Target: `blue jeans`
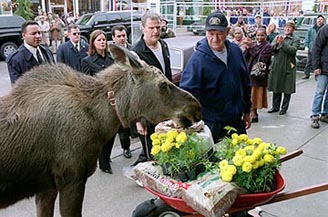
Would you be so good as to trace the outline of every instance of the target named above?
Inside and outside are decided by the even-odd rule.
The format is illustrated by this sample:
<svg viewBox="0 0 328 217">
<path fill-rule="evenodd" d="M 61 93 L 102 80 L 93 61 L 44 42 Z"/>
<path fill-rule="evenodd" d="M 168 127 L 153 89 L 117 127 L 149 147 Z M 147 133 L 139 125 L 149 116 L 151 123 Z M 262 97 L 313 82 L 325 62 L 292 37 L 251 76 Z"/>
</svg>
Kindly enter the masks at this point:
<svg viewBox="0 0 328 217">
<path fill-rule="evenodd" d="M 328 75 L 318 75 L 317 78 L 317 85 L 316 89 L 312 106 L 312 116 L 317 116 L 321 114 L 323 115 L 328 114 Z"/>
</svg>

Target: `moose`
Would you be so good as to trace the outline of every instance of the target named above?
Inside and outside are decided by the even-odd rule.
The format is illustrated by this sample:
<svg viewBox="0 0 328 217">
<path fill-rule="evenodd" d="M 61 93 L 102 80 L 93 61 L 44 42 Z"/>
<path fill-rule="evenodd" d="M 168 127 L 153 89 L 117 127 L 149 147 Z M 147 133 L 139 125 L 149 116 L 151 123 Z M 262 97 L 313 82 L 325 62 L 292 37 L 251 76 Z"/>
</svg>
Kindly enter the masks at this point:
<svg viewBox="0 0 328 217">
<path fill-rule="evenodd" d="M 55 200 L 59 194 L 59 208 L 62 217 L 77 217 L 82 216 L 82 206 L 87 178 L 95 172 L 97 164 L 97 157 L 103 144 L 115 135 L 120 125 L 128 126 L 131 121 L 141 116 L 154 124 L 170 118 L 182 127 L 187 127 L 201 119 L 201 107 L 199 103 L 193 96 L 174 85 L 157 68 L 148 65 L 126 50 L 113 44 L 109 48 L 114 59 L 114 63 L 93 77 L 78 72 L 63 64 L 38 66 L 25 73 L 15 84 L 9 94 L 0 98 L 0 209 L 7 207 L 22 199 L 35 195 L 36 212 L 38 217 L 53 217 Z"/>
</svg>

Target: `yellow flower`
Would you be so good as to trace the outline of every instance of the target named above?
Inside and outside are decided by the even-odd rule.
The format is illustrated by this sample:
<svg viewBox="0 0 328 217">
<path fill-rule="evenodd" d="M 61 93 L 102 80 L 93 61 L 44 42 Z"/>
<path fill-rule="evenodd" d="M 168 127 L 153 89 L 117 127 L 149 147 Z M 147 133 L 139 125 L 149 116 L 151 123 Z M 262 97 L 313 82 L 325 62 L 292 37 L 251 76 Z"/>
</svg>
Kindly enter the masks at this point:
<svg viewBox="0 0 328 217">
<path fill-rule="evenodd" d="M 167 142 L 171 142 L 171 143 L 175 141 L 175 138 L 171 135 L 167 135 L 167 137 L 165 141 Z"/>
<path fill-rule="evenodd" d="M 255 144 L 261 144 L 262 143 L 262 139 L 257 137 L 258 138 L 254 138 L 253 141 Z"/>
<path fill-rule="evenodd" d="M 157 138 L 152 140 L 152 145 L 155 146 L 159 146 L 161 143 L 159 139 Z"/>
<path fill-rule="evenodd" d="M 238 155 L 236 157 L 235 155 L 232 159 L 232 160 L 234 164 L 234 165 L 239 166 L 241 166 L 243 163 L 243 157 L 242 157 Z"/>
<path fill-rule="evenodd" d="M 153 133 L 153 135 L 152 133 L 150 137 L 152 141 L 156 139 L 160 139 L 158 138 L 158 134 L 157 133 Z"/>
<path fill-rule="evenodd" d="M 287 152 L 285 148 L 281 146 L 279 146 L 276 151 L 277 151 L 277 153 L 281 155 L 285 155 Z"/>
<path fill-rule="evenodd" d="M 248 135 L 246 134 L 240 134 L 242 135 L 238 135 L 240 136 L 238 137 L 240 141 L 245 141 L 245 143 L 248 139 Z"/>
<path fill-rule="evenodd" d="M 246 172 L 247 173 L 251 172 L 253 167 L 251 163 L 247 162 L 244 162 L 242 166 L 242 171 Z"/>
<path fill-rule="evenodd" d="M 255 161 L 252 165 L 254 170 L 255 169 L 256 169 L 260 167 L 260 165 L 259 161 Z"/>
<path fill-rule="evenodd" d="M 249 145 L 244 148 L 246 152 L 249 151 L 253 151 L 255 148 L 255 146 L 253 145 Z"/>
<path fill-rule="evenodd" d="M 260 143 L 258 147 L 262 149 L 263 150 L 267 149 L 270 145 L 271 144 L 267 143 L 261 142 L 263 143 Z"/>
<path fill-rule="evenodd" d="M 220 173 L 222 180 L 226 182 L 231 182 L 233 177 L 233 175 L 231 173 L 227 172 L 223 172 L 221 173 Z"/>
<path fill-rule="evenodd" d="M 246 152 L 245 149 L 240 149 L 238 150 L 237 150 L 235 155 L 237 156 L 237 155 L 242 157 L 246 156 Z"/>
<path fill-rule="evenodd" d="M 238 144 L 239 142 L 238 138 L 234 138 L 236 139 L 232 139 L 232 145 L 234 145 L 234 146 Z"/>
<path fill-rule="evenodd" d="M 238 134 L 237 133 L 233 133 L 231 137 L 233 139 L 238 139 Z"/>
<path fill-rule="evenodd" d="M 256 158 L 255 157 L 251 155 L 252 156 L 245 156 L 243 159 L 244 162 L 254 163 L 256 160 Z"/>
<path fill-rule="evenodd" d="M 177 135 L 176 140 L 178 143 L 185 143 L 187 140 L 187 136 L 185 132 L 181 132 Z"/>
<path fill-rule="evenodd" d="M 167 137 L 173 137 L 175 140 L 176 136 L 177 138 L 178 132 L 173 130 L 169 130 L 167 133 Z"/>
<path fill-rule="evenodd" d="M 261 150 L 258 149 L 260 148 L 256 148 L 253 153 L 252 156 L 254 156 L 255 159 L 259 159 L 260 158 L 262 154 Z"/>
<path fill-rule="evenodd" d="M 154 156 L 156 156 L 161 150 L 161 146 L 157 145 L 154 145 L 151 150 L 151 154 Z"/>
<path fill-rule="evenodd" d="M 166 139 L 166 134 L 164 133 L 160 133 L 158 136 L 160 140 Z"/>
<path fill-rule="evenodd" d="M 226 171 L 233 175 L 235 175 L 237 171 L 237 168 L 233 165 L 228 165 L 226 170 L 228 170 Z"/>
<path fill-rule="evenodd" d="M 223 169 L 229 165 L 228 161 L 227 160 L 223 160 L 219 162 L 219 165 L 221 169 Z"/>
<path fill-rule="evenodd" d="M 161 151 L 166 152 L 170 151 L 172 147 L 172 143 L 168 142 L 166 142 L 161 146 L 159 147 L 161 147 Z"/>
<path fill-rule="evenodd" d="M 177 143 L 173 143 L 178 150 L 181 146 L 181 144 Z"/>
<path fill-rule="evenodd" d="M 251 139 L 248 139 L 246 142 L 247 145 L 253 145 L 254 143 L 255 142 Z"/>
<path fill-rule="evenodd" d="M 265 154 L 264 159 L 265 163 L 269 163 L 269 164 L 273 162 L 275 158 L 271 155 L 269 154 Z"/>
</svg>

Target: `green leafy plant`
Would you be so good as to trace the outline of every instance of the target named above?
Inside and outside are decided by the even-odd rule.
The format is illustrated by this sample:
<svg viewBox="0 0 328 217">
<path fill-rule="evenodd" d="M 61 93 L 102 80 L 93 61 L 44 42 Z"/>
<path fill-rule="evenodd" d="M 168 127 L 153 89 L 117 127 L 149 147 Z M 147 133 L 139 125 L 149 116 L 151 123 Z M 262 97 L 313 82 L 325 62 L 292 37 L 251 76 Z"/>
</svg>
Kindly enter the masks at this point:
<svg viewBox="0 0 328 217">
<path fill-rule="evenodd" d="M 283 147 L 278 147 L 274 144 L 264 142 L 259 138 L 250 139 L 245 133 L 240 135 L 234 133 L 231 138 L 226 137 L 220 142 L 216 144 L 216 157 L 221 160 L 218 162 L 206 164 L 207 169 L 213 172 L 219 172 L 223 181 L 236 183 L 240 187 L 244 189 L 246 193 L 267 192 L 271 191 L 274 184 L 275 174 L 281 165 L 280 156 L 286 154 L 286 149 Z"/>
<path fill-rule="evenodd" d="M 33 12 L 31 8 L 32 4 L 30 0 L 17 0 L 15 1 L 16 9 L 14 13 L 15 14 L 21 16 L 27 20 L 31 20 L 33 17 Z"/>
<path fill-rule="evenodd" d="M 151 135 L 151 138 L 153 146 L 151 152 L 153 156 L 157 163 L 163 167 L 166 167 L 168 175 L 174 177 L 181 173 L 194 170 L 198 166 L 202 165 L 209 160 L 205 156 L 209 149 L 209 147 L 206 143 L 203 138 L 198 136 L 196 133 L 188 134 L 184 132 L 179 132 L 170 129 L 167 133 L 155 133 Z"/>
</svg>

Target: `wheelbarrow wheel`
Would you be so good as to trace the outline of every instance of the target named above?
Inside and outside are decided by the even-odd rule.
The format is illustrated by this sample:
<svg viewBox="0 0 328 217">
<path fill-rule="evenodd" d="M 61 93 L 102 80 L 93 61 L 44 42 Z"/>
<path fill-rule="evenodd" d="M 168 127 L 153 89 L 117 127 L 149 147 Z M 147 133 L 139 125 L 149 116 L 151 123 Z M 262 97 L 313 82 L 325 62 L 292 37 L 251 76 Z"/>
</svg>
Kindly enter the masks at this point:
<svg viewBox="0 0 328 217">
<path fill-rule="evenodd" d="M 151 217 L 179 217 L 184 215 L 186 213 L 183 213 L 177 210 L 170 206 L 160 199 L 156 198 L 157 199 L 152 199 L 145 201 L 137 206 L 135 210 L 133 211 L 132 216 L 133 217 L 146 217 L 144 216 Z"/>
<path fill-rule="evenodd" d="M 181 217 L 181 215 L 173 211 L 167 211 L 159 215 L 159 217 Z"/>
</svg>

